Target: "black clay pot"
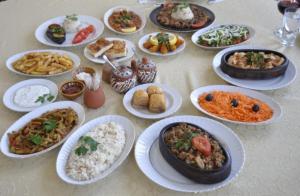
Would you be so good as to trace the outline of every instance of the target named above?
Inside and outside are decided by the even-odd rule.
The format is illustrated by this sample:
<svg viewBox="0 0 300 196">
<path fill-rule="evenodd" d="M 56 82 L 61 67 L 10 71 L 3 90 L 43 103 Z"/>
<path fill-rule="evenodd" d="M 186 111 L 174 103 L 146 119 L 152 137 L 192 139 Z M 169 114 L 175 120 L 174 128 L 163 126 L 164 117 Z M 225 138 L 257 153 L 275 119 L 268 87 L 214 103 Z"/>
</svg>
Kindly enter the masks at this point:
<svg viewBox="0 0 300 196">
<path fill-rule="evenodd" d="M 242 50 L 238 50 L 230 51 L 224 54 L 221 59 L 221 63 L 220 67 L 222 71 L 231 77 L 235 78 L 244 79 L 251 79 L 256 80 L 269 79 L 277 77 L 283 75 L 287 69 L 289 62 L 289 60 L 283 54 L 276 51 L 259 49 L 240 49 Z M 276 67 L 271 69 L 261 69 L 257 70 L 251 69 L 244 69 L 235 67 L 228 64 L 228 60 L 230 56 L 234 54 L 236 52 L 264 52 L 267 54 L 272 53 L 279 56 L 284 58 L 285 59 L 282 65 Z"/>
<path fill-rule="evenodd" d="M 200 127 L 193 124 L 182 122 L 178 122 L 170 124 L 168 126 L 164 127 L 160 133 L 159 138 L 159 148 L 161 153 L 164 158 L 173 168 L 186 177 L 196 182 L 203 184 L 211 184 L 220 182 L 224 180 L 230 175 L 231 169 L 231 158 L 229 152 L 226 151 L 220 143 L 220 145 L 224 153 L 225 157 L 225 161 L 222 167 L 215 169 L 210 170 L 206 170 L 194 167 L 186 163 L 178 158 L 173 154 L 168 146 L 164 141 L 164 136 L 167 131 L 171 128 L 183 123 L 186 124 L 196 127 L 200 129 L 211 137 L 217 141 L 219 141 L 218 140 L 206 131 L 201 128 Z"/>
</svg>

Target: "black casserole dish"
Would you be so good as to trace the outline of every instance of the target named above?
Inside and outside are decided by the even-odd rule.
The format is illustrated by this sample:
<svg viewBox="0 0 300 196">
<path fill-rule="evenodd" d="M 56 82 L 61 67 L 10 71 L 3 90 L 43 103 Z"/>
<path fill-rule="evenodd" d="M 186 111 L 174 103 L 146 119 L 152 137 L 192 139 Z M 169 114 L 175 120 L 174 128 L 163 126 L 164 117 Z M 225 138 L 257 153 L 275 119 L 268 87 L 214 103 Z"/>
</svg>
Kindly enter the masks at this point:
<svg viewBox="0 0 300 196">
<path fill-rule="evenodd" d="M 230 175 L 231 169 L 231 159 L 230 155 L 215 137 L 196 125 L 183 122 L 176 122 L 164 127 L 160 133 L 159 138 L 159 148 L 162 155 L 167 162 L 176 170 L 186 177 L 196 182 L 204 184 L 211 184 L 220 182 L 226 179 Z"/>
<path fill-rule="evenodd" d="M 285 55 L 276 51 L 271 50 L 257 49 L 242 49 L 230 51 L 224 54 L 221 59 L 221 63 L 220 67 L 222 71 L 231 77 L 235 78 L 244 79 L 255 79 L 259 80 L 264 79 L 269 79 L 277 77 L 283 75 L 287 69 L 289 62 Z"/>
</svg>

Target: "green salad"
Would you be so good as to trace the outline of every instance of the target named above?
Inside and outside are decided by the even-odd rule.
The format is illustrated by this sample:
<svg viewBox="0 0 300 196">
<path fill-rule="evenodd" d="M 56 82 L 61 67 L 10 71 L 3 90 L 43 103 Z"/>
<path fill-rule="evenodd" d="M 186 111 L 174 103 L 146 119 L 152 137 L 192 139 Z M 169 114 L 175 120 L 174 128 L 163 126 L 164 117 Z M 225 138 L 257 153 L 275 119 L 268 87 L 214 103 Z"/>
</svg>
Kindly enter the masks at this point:
<svg viewBox="0 0 300 196">
<path fill-rule="evenodd" d="M 198 44 L 206 46 L 213 47 L 227 46 L 237 44 L 243 42 L 249 38 L 249 30 L 248 28 L 244 26 L 234 25 L 222 25 L 218 27 L 213 29 L 212 29 L 198 37 Z"/>
</svg>

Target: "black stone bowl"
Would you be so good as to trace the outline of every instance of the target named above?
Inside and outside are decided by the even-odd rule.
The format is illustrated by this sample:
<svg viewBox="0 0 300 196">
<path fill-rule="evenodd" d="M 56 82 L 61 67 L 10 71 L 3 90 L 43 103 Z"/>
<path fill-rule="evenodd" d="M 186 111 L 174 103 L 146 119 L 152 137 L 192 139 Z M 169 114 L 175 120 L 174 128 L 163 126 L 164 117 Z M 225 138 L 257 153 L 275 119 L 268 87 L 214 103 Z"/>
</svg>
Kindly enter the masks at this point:
<svg viewBox="0 0 300 196">
<path fill-rule="evenodd" d="M 159 137 L 159 148 L 161 153 L 164 158 L 173 168 L 186 177 L 196 182 L 203 184 L 211 184 L 220 182 L 224 180 L 230 175 L 231 169 L 231 158 L 229 152 L 225 150 L 223 146 L 219 143 L 224 153 L 226 159 L 225 160 L 222 167 L 216 169 L 208 170 L 197 168 L 190 165 L 189 165 L 175 156 L 170 150 L 168 146 L 164 141 L 164 136 L 167 131 L 171 128 L 183 123 L 186 124 L 193 126 L 200 129 L 211 137 L 217 141 L 219 141 L 218 140 L 206 131 L 201 128 L 198 126 L 193 124 L 182 122 L 177 122 L 168 125 L 161 130 Z"/>
<path fill-rule="evenodd" d="M 224 54 L 221 59 L 221 63 L 220 67 L 222 71 L 231 77 L 235 78 L 244 79 L 251 79 L 256 80 L 269 79 L 277 77 L 283 75 L 287 69 L 289 62 L 289 61 L 286 57 L 286 56 L 279 52 L 271 50 L 257 49 L 238 49 L 240 50 L 236 50 L 230 51 Z M 230 56 L 234 54 L 236 52 L 265 52 L 266 54 L 270 53 L 274 53 L 274 54 L 284 58 L 285 59 L 282 65 L 276 67 L 271 69 L 260 69 L 256 70 L 252 69 L 244 69 L 235 67 L 228 64 L 228 60 Z"/>
<path fill-rule="evenodd" d="M 207 8 L 196 4 L 192 4 L 198 7 L 208 16 L 208 20 L 205 25 L 199 28 L 179 28 L 168 26 L 162 24 L 157 20 L 157 16 L 162 8 L 163 7 L 163 3 L 162 5 L 156 8 L 150 13 L 149 17 L 152 22 L 153 23 L 160 28 L 163 29 L 169 30 L 175 32 L 179 32 L 183 33 L 194 32 L 199 31 L 197 30 L 205 28 L 212 24 L 215 20 L 215 16 L 213 12 Z"/>
</svg>

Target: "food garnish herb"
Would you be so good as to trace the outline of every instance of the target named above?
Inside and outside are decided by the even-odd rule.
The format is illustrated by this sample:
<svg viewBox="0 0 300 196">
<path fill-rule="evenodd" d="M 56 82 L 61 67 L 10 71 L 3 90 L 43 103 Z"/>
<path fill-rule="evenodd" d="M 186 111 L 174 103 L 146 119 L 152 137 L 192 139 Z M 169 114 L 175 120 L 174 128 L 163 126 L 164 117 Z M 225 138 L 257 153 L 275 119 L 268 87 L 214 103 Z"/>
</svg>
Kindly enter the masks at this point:
<svg viewBox="0 0 300 196">
<path fill-rule="evenodd" d="M 82 136 L 81 138 L 80 136 L 79 142 L 80 140 L 81 144 L 76 150 L 75 148 L 75 154 L 79 156 L 84 155 L 90 150 L 92 153 L 92 151 L 96 151 L 97 150 L 97 146 L 100 144 L 91 137 L 89 136 Z M 89 148 L 89 150 L 86 146 L 86 144 Z"/>
<path fill-rule="evenodd" d="M 160 33 L 156 35 L 158 42 L 158 44 L 165 44 L 168 49 L 170 49 L 169 35 L 166 33 Z"/>
<path fill-rule="evenodd" d="M 43 127 L 46 132 L 50 132 L 57 127 L 57 123 L 55 119 L 50 119 L 43 122 Z"/>
<path fill-rule="evenodd" d="M 39 96 L 35 102 L 35 103 L 39 102 L 44 103 L 46 99 L 49 103 L 50 102 L 54 99 L 54 96 L 49 93 L 47 94 L 45 94 L 41 96 Z"/>
<path fill-rule="evenodd" d="M 37 135 L 33 135 L 30 137 L 30 141 L 37 145 L 41 144 L 42 140 L 42 137 L 41 136 L 36 134 Z"/>
<path fill-rule="evenodd" d="M 178 149 L 185 149 L 187 151 L 191 146 L 191 142 L 192 138 L 198 136 L 199 134 L 200 133 L 191 132 L 187 132 L 189 133 L 185 133 L 183 137 L 183 139 L 180 139 L 176 141 L 175 146 Z"/>
<path fill-rule="evenodd" d="M 251 65 L 258 65 L 259 67 L 263 67 L 265 65 L 264 60 L 264 55 L 256 52 L 247 52 L 246 55 L 247 59 L 247 63 Z"/>
<path fill-rule="evenodd" d="M 77 15 L 75 14 L 71 14 L 73 15 L 67 15 L 66 18 L 73 21 L 77 21 L 78 19 Z"/>
</svg>

